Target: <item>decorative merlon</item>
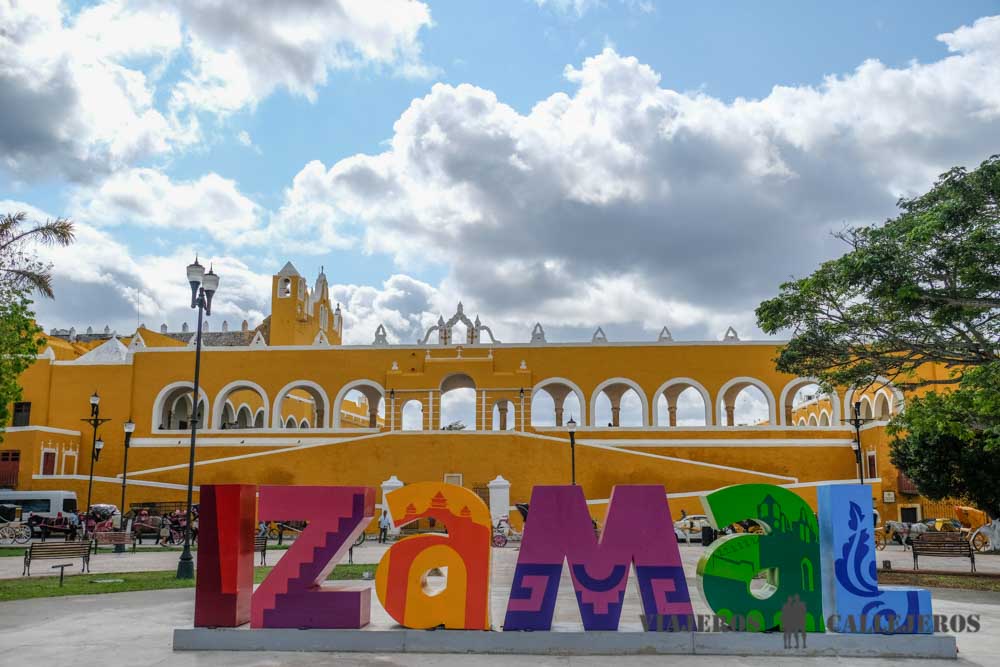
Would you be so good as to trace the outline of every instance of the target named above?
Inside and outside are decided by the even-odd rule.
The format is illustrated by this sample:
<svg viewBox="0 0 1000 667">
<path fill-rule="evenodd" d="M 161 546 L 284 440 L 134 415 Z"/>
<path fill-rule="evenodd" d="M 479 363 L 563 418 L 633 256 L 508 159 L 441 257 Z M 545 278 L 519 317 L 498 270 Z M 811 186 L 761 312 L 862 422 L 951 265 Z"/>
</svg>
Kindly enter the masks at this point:
<svg viewBox="0 0 1000 667">
<path fill-rule="evenodd" d="M 599 326 L 595 331 L 592 337 L 592 343 L 597 343 L 599 344 L 608 343 L 608 340 L 604 331 L 602 327 Z"/>
<path fill-rule="evenodd" d="M 739 342 L 740 339 L 735 329 L 731 326 L 727 328 L 727 329 L 724 335 L 723 342 Z"/>
<path fill-rule="evenodd" d="M 381 324 L 379 324 L 375 331 L 373 345 L 379 346 L 383 346 L 388 345 L 387 334 L 385 327 Z"/>
<path fill-rule="evenodd" d="M 251 342 L 249 347 L 254 348 L 266 348 L 267 346 L 266 342 L 261 332 L 257 331 L 254 337 Z"/>
<path fill-rule="evenodd" d="M 532 331 L 531 336 L 531 344 L 543 344 L 547 342 L 544 330 L 540 322 L 536 322 Z"/>
<path fill-rule="evenodd" d="M 672 342 L 673 340 L 672 334 L 668 328 L 669 327 L 664 326 L 661 330 L 658 336 L 658 342 Z"/>
</svg>

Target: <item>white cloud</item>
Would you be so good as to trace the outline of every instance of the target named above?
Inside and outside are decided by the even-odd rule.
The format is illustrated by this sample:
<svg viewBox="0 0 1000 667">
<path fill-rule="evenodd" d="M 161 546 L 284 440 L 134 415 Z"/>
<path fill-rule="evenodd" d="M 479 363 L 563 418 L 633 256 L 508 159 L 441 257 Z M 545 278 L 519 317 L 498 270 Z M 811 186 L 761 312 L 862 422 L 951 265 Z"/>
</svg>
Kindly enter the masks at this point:
<svg viewBox="0 0 1000 667">
<path fill-rule="evenodd" d="M 173 93 L 172 106 L 176 108 L 193 108 L 224 114 L 255 105 L 280 87 L 314 101 L 317 88 L 325 84 L 330 71 L 373 65 L 394 68 L 405 76 L 427 76 L 431 70 L 420 61 L 419 31 L 431 25 L 430 11 L 426 4 L 410 0 L 386 0 L 376 3 L 365 0 L 246 0 L 236 3 L 182 0 L 178 3 L 184 20 L 189 50 L 193 65 Z"/>
<path fill-rule="evenodd" d="M 169 12 L 129 12 L 119 0 L 84 10 L 74 17 L 67 16 L 58 0 L 0 3 L 0 94 L 6 108 L 0 126 L 0 151 L 5 169 L 20 177 L 34 178 L 55 173 L 82 180 L 150 155 L 161 155 L 193 141 L 198 129 L 192 122 L 183 123 L 155 109 L 152 80 L 144 71 L 123 66 L 124 59 L 145 59 L 154 69 L 170 58 L 180 44 L 180 27 Z"/>
<path fill-rule="evenodd" d="M 141 227 L 155 227 L 175 230 L 182 229 L 199 230 L 228 245 L 237 246 L 250 242 L 254 231 L 259 229 L 259 218 L 262 213 L 258 206 L 240 192 L 235 182 L 210 172 L 194 181 L 174 181 L 158 170 L 147 168 L 136 168 L 116 173 L 95 186 L 81 188 L 75 193 L 71 207 L 72 217 L 103 227 L 125 224 Z"/>
<path fill-rule="evenodd" d="M 955 54 L 935 62 L 894 69 L 869 60 L 847 75 L 827 78 L 820 86 L 776 87 L 765 99 L 725 102 L 701 93 L 680 93 L 662 85 L 660 76 L 646 65 L 608 49 L 564 73 L 576 90 L 550 96 L 523 115 L 481 87 L 438 84 L 401 114 L 385 153 L 347 157 L 327 167 L 316 160 L 305 166 L 286 193 L 281 213 L 288 243 L 342 241 L 361 228 L 365 251 L 391 254 L 404 271 L 438 263 L 450 270 L 441 291 L 463 298 L 520 332 L 535 319 L 557 326 L 630 321 L 655 332 L 664 323 L 715 338 L 731 323 L 747 338 L 754 334 L 752 308 L 791 274 L 805 275 L 820 261 L 844 251 L 829 235 L 846 223 L 872 223 L 892 214 L 896 198 L 925 190 L 937 174 L 956 164 L 974 165 L 987 156 L 1000 131 L 1000 19 L 989 18 L 939 37 Z"/>
<path fill-rule="evenodd" d="M 403 76 L 429 76 L 434 69 L 421 62 L 419 32 L 432 24 L 426 4 L 412 0 L 249 0 L 233 3 L 210 0 L 104 0 L 76 11 L 59 0 L 0 2 L 0 95 L 6 110 L 0 124 L 0 165 L 16 179 L 31 180 L 60 175 L 75 181 L 87 181 L 152 158 L 165 158 L 202 140 L 199 113 L 225 114 L 252 107 L 279 89 L 314 100 L 332 70 L 365 67 L 383 68 Z M 165 76 L 172 64 L 180 72 Z"/>
</svg>

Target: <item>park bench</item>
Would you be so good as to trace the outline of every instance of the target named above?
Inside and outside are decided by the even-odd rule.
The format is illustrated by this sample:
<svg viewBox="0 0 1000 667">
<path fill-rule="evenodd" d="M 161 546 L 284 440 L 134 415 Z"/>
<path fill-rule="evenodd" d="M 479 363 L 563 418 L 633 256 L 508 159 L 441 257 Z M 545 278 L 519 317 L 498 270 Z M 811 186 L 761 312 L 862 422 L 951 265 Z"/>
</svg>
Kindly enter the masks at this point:
<svg viewBox="0 0 1000 667">
<path fill-rule="evenodd" d="M 132 534 L 124 531 L 103 531 L 94 533 L 93 548 L 93 553 L 96 554 L 98 546 L 111 545 L 117 545 L 119 544 L 126 545 L 131 542 L 133 553 L 136 549 L 136 540 Z"/>
<path fill-rule="evenodd" d="M 36 560 L 52 560 L 78 557 L 82 559 L 82 571 L 89 571 L 89 565 L 91 544 L 86 541 L 76 541 L 78 542 L 33 543 L 28 547 L 24 557 L 24 567 L 22 575 L 30 576 L 31 563 Z"/>
<path fill-rule="evenodd" d="M 261 560 L 260 565 L 262 566 L 266 565 L 266 554 L 268 537 L 259 535 L 254 538 L 254 552 L 260 554 Z"/>
<path fill-rule="evenodd" d="M 960 533 L 936 532 L 928 532 L 917 537 L 911 542 L 914 565 L 914 570 L 918 569 L 918 556 L 950 557 L 969 558 L 972 572 L 976 572 L 974 552 L 969 541 Z"/>
</svg>

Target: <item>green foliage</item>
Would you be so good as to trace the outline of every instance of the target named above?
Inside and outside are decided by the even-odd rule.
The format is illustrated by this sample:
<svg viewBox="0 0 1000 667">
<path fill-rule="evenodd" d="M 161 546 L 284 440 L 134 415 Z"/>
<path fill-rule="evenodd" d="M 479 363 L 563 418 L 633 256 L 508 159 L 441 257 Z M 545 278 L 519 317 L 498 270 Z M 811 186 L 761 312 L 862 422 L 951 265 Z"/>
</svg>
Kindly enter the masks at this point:
<svg viewBox="0 0 1000 667">
<path fill-rule="evenodd" d="M 995 516 L 1000 515 L 1000 362 L 994 362 L 967 372 L 957 390 L 930 393 L 910 400 L 904 413 L 896 417 L 890 425 L 892 462 L 912 479 L 923 494 L 933 499 L 952 497 L 964 498 Z"/>
<path fill-rule="evenodd" d="M 898 202 L 902 214 L 880 226 L 851 228 L 836 234 L 851 247 L 846 255 L 822 264 L 811 276 L 783 284 L 777 297 L 763 302 L 756 311 L 759 327 L 769 335 L 790 330 L 793 336 L 776 361 L 779 370 L 797 375 L 820 377 L 826 385 L 865 386 L 881 375 L 905 388 L 931 384 L 946 384 L 959 380 L 966 369 L 999 360 L 997 342 L 1000 338 L 1000 156 L 993 156 L 972 172 L 957 167 L 944 174 L 926 195 Z M 953 378 L 919 378 L 913 371 L 926 362 L 942 363 L 953 371 Z"/>
<path fill-rule="evenodd" d="M 11 288 L 0 283 L 0 440 L 4 428 L 10 420 L 11 404 L 21 398 L 20 374 L 33 363 L 44 342 L 40 336 L 41 330 L 34 322 L 30 306 L 32 302 L 27 296 L 23 289 Z"/>
</svg>

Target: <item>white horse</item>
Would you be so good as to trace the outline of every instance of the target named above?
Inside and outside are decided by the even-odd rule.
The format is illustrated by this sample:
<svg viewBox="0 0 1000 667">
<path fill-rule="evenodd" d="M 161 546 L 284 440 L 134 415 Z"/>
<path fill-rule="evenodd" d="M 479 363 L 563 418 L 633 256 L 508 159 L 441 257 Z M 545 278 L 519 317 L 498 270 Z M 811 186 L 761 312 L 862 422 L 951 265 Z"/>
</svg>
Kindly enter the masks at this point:
<svg viewBox="0 0 1000 667">
<path fill-rule="evenodd" d="M 908 541 L 922 534 L 929 532 L 930 528 L 926 524 L 918 522 L 916 523 L 909 523 L 889 520 L 885 522 L 885 529 L 891 539 L 894 534 L 899 536 L 903 544 L 904 550 L 906 550 Z"/>
</svg>

